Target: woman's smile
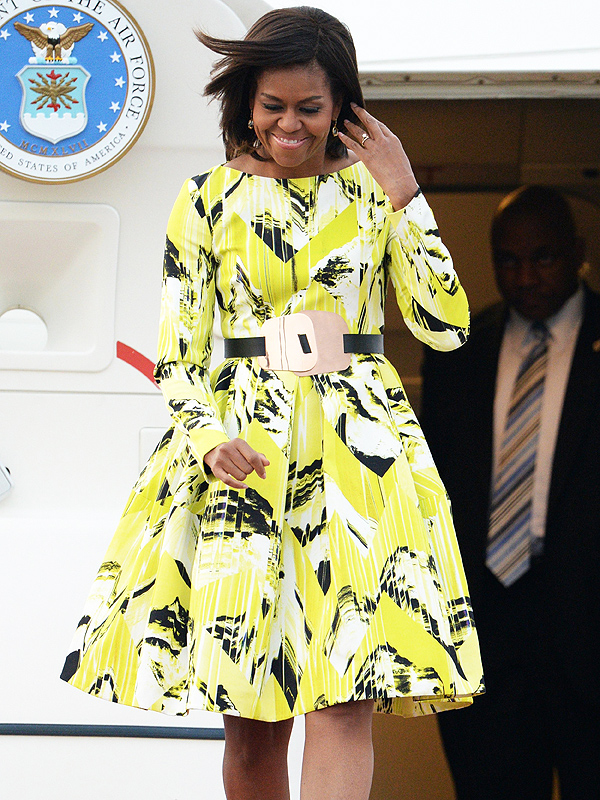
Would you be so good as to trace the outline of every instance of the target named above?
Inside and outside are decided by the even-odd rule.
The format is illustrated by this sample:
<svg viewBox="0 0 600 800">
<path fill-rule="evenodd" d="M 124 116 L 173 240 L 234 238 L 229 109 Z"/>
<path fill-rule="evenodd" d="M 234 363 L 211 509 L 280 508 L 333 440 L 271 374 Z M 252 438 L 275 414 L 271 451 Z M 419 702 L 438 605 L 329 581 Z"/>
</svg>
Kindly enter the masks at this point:
<svg viewBox="0 0 600 800">
<path fill-rule="evenodd" d="M 309 137 L 295 138 L 286 137 L 273 133 L 272 136 L 280 146 L 289 149 L 295 149 L 301 146 L 308 141 Z"/>
</svg>

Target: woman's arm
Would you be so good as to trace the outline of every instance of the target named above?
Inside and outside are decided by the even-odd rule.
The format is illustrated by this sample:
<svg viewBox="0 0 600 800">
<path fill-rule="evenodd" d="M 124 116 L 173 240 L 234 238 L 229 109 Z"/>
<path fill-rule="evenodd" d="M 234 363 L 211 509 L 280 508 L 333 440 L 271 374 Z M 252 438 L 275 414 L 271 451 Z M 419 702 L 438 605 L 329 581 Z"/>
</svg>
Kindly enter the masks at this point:
<svg viewBox="0 0 600 800">
<path fill-rule="evenodd" d="M 467 297 L 455 271 L 450 254 L 441 240 L 433 214 L 422 193 L 419 189 L 417 194 L 404 209 L 391 213 L 388 218 L 390 228 L 387 244 L 388 272 L 396 294 L 398 305 L 408 328 L 417 339 L 437 350 L 452 350 L 461 346 L 468 338 L 470 321 Z"/>
<path fill-rule="evenodd" d="M 190 447 L 206 480 L 218 479 L 233 488 L 245 488 L 244 479 L 253 470 L 264 479 L 269 461 L 239 438 L 230 440 L 223 427 L 210 383 L 209 371 L 212 348 L 212 335 L 215 300 L 215 275 L 218 263 L 212 249 L 212 237 L 206 210 L 209 206 L 208 198 L 202 196 L 202 178 L 197 182 L 193 180 L 187 181 L 177 198 L 168 223 L 164 265 L 159 342 L 159 356 L 155 374 L 174 422 L 189 438 Z"/>
<path fill-rule="evenodd" d="M 159 333 L 158 358 L 155 374 L 174 422 L 189 438 L 190 448 L 203 471 L 205 454 L 216 446 L 229 440 L 222 424 L 210 384 L 209 369 L 212 347 L 212 330 L 214 313 L 216 260 L 212 250 L 212 238 L 204 204 L 198 202 L 201 192 L 195 180 L 189 180 L 183 187 L 175 203 L 169 219 L 165 252 Z"/>
<path fill-rule="evenodd" d="M 441 241 L 434 217 L 418 186 L 409 160 L 398 137 L 386 126 L 361 107 L 352 106 L 363 127 L 344 121 L 351 136 L 339 134 L 344 144 L 361 159 L 375 180 L 388 197 L 392 208 L 388 218 L 390 227 L 386 249 L 387 265 L 400 310 L 408 327 L 416 338 L 437 350 L 453 350 L 465 342 L 469 331 L 469 312 L 467 298 L 459 282 L 449 253 Z"/>
</svg>

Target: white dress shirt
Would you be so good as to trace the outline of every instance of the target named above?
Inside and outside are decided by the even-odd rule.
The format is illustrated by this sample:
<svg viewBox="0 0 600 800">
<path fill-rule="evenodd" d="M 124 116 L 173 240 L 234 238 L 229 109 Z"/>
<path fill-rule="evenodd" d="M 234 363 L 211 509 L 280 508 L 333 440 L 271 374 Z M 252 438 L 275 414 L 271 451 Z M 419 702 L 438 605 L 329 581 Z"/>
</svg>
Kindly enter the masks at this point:
<svg viewBox="0 0 600 800">
<path fill-rule="evenodd" d="M 545 383 L 542 405 L 540 428 L 533 484 L 532 535 L 541 540 L 545 533 L 547 506 L 555 447 L 565 393 L 574 351 L 582 320 L 584 296 L 583 290 L 580 286 L 555 315 L 544 321 L 550 333 Z M 511 308 L 504 333 L 499 356 L 494 407 L 494 442 L 493 465 L 495 474 L 512 393 L 520 365 L 533 343 L 530 321 Z"/>
</svg>

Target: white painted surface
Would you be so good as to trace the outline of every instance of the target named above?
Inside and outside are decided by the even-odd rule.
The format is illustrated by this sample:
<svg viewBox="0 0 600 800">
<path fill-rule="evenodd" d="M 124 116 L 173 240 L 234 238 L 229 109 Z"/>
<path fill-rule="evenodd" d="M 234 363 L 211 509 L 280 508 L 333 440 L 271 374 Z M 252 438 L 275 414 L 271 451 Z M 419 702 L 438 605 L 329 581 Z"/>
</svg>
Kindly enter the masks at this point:
<svg viewBox="0 0 600 800">
<path fill-rule="evenodd" d="M 2 797 L 8 800 L 190 800 L 223 800 L 225 796 L 221 784 L 222 742 L 203 742 L 191 740 L 131 739 L 101 739 L 34 737 L 15 737 L 0 739 L 0 757 L 2 761 Z"/>
<path fill-rule="evenodd" d="M 32 310 L 18 306 L 9 309 L 0 316 L 0 351 L 38 352 L 44 350 L 47 344 L 48 336 L 47 326 L 42 317 Z"/>
<path fill-rule="evenodd" d="M 109 205 L 84 203 L 0 202 L 0 252 L 6 255 L 0 264 L 0 310 L 26 308 L 37 313 L 46 326 L 48 337 L 44 346 L 24 353 L 18 344 L 11 351 L 9 343 L 0 342 L 0 369 L 71 371 L 102 371 L 111 363 L 114 353 L 115 296 L 118 256 L 119 218 L 115 209 Z"/>
<path fill-rule="evenodd" d="M 509 0 L 493 3 L 476 0 L 428 0 L 414 4 L 403 0 L 370 0 L 368 6 L 363 3 L 349 3 L 345 0 L 311 0 L 311 4 L 323 8 L 347 24 L 355 40 L 359 65 L 362 71 L 399 72 L 428 71 L 501 71 L 600 70 L 600 47 L 598 33 L 600 26 L 600 6 L 596 0 L 573 0 L 569 4 L 556 0 Z M 295 0 L 278 0 L 273 6 L 292 6 L 300 4 Z"/>
<path fill-rule="evenodd" d="M 17 737 L 0 738 L 0 760 L 2 767 L 1 798 L 10 800 L 224 800 L 221 777 L 223 742 L 211 741 L 149 739 L 101 739 L 33 737 Z M 302 719 L 294 727 L 290 748 L 290 779 L 292 800 L 299 799 L 299 763 L 303 733 Z"/>
</svg>

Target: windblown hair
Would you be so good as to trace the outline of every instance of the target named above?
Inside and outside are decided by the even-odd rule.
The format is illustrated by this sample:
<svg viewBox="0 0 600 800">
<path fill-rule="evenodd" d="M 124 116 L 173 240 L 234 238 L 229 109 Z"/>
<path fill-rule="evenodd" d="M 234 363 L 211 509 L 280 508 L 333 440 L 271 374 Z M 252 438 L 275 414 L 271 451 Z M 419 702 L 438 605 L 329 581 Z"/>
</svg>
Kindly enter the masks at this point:
<svg viewBox="0 0 600 800">
<path fill-rule="evenodd" d="M 576 226 L 571 208 L 568 202 L 561 193 L 551 187 L 539 185 L 523 186 L 512 192 L 502 200 L 493 218 L 491 230 L 492 247 L 496 246 L 507 221 L 528 217 L 535 217 L 542 220 L 557 232 L 559 240 L 565 247 L 567 251 L 573 251 L 576 247 L 576 243 L 578 238 Z"/>
<path fill-rule="evenodd" d="M 248 126 L 250 115 L 250 100 L 255 90 L 258 76 L 264 69 L 318 64 L 329 79 L 332 96 L 342 102 L 338 128 L 344 131 L 343 119 L 358 121 L 350 106 L 351 102 L 365 106 L 359 81 L 355 48 L 350 32 L 344 24 L 323 10 L 305 6 L 270 11 L 254 23 L 242 40 L 230 40 L 215 38 L 201 31 L 195 31 L 198 40 L 212 51 L 223 56 L 215 65 L 203 94 L 220 99 L 221 106 L 221 127 L 227 160 L 243 153 L 255 153 L 254 146 L 255 134 Z M 330 133 L 326 146 L 327 155 L 334 158 L 343 158 L 348 151 L 341 141 Z"/>
</svg>

